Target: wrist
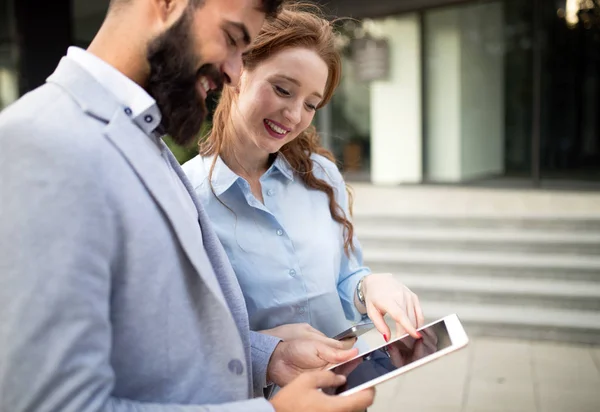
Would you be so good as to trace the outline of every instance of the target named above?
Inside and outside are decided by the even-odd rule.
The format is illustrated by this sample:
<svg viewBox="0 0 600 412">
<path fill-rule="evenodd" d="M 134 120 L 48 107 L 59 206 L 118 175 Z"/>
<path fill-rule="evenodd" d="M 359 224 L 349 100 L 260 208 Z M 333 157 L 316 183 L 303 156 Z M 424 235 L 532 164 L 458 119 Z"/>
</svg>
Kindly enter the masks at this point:
<svg viewBox="0 0 600 412">
<path fill-rule="evenodd" d="M 354 302 L 355 306 L 359 313 L 363 316 L 367 314 L 366 299 L 366 291 L 365 282 L 370 275 L 366 275 L 361 278 L 358 282 L 356 288 L 355 287 Z"/>
<path fill-rule="evenodd" d="M 279 365 L 281 361 L 282 363 L 281 357 L 282 358 L 281 354 L 284 348 L 282 347 L 286 344 L 282 341 L 280 341 L 275 348 L 272 354 L 268 364 L 266 374 L 266 381 L 268 385 L 273 384 L 277 384 L 278 380 L 278 376 Z"/>
<path fill-rule="evenodd" d="M 356 289 L 356 296 L 359 303 L 364 306 L 366 305 L 364 290 L 364 284 L 365 276 L 358 281 Z"/>
<path fill-rule="evenodd" d="M 373 275 L 372 274 L 368 274 L 363 277 L 359 283 L 358 287 L 360 288 L 360 292 L 362 296 L 364 304 L 366 305 L 367 295 L 368 297 L 369 284 L 373 277 Z"/>
<path fill-rule="evenodd" d="M 276 398 L 274 398 L 268 401 L 271 405 L 272 409 L 273 407 L 274 412 L 277 412 L 281 410 L 279 404 L 278 399 Z"/>
</svg>

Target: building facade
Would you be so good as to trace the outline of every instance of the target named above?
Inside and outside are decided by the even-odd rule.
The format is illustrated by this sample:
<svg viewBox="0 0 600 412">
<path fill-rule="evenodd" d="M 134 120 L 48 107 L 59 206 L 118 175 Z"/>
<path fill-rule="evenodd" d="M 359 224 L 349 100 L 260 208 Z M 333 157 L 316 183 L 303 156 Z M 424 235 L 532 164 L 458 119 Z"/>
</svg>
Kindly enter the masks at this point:
<svg viewBox="0 0 600 412">
<path fill-rule="evenodd" d="M 435 0 L 386 0 L 370 2 L 340 0 L 327 2 L 335 14 L 357 18 L 340 24 L 348 37 L 344 80 L 328 111 L 321 113 L 320 124 L 328 142 L 343 161 L 348 175 L 382 184 L 429 183 L 596 188 L 600 182 L 600 1 L 572 0 L 499 0 L 477 1 Z M 369 56 L 389 61 L 387 73 L 372 82 L 360 81 L 364 63 L 356 53 L 355 38 L 387 43 L 387 52 Z"/>
<path fill-rule="evenodd" d="M 371 3 L 360 0 L 322 0 L 330 15 L 352 17 L 339 21 L 344 58 L 344 78 L 332 102 L 318 114 L 316 121 L 326 146 L 334 150 L 349 180 L 367 180 L 377 184 L 422 184 L 427 183 L 526 186 L 556 186 L 597 188 L 600 184 L 600 0 L 379 0 Z M 45 81 L 70 44 L 88 45 L 105 16 L 108 0 L 0 0 L 0 109 Z"/>
</svg>

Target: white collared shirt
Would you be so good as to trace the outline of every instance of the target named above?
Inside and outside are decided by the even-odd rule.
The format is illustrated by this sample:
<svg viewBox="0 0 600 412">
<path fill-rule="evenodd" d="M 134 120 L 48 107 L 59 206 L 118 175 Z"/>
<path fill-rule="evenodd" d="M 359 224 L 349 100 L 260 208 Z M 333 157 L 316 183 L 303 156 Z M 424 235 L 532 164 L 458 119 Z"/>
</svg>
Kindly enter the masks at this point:
<svg viewBox="0 0 600 412">
<path fill-rule="evenodd" d="M 177 195 L 184 208 L 197 223 L 198 213 L 189 193 L 181 180 L 174 170 L 163 152 L 159 143 L 160 138 L 153 133 L 160 124 L 162 117 L 155 100 L 139 85 L 109 64 L 86 50 L 73 46 L 68 48 L 67 57 L 75 62 L 85 70 L 123 105 L 125 113 L 129 115 L 134 123 L 148 135 L 148 144 L 157 155 L 163 158 L 165 166 L 164 170 L 173 181 L 177 188 Z"/>
<path fill-rule="evenodd" d="M 72 46 L 68 48 L 67 57 L 73 60 L 81 66 L 87 71 L 110 93 L 124 106 L 127 114 L 131 116 L 135 123 L 150 135 L 160 124 L 162 117 L 155 100 L 139 85 L 112 66 L 103 60 L 89 52 L 81 48 Z"/>
</svg>

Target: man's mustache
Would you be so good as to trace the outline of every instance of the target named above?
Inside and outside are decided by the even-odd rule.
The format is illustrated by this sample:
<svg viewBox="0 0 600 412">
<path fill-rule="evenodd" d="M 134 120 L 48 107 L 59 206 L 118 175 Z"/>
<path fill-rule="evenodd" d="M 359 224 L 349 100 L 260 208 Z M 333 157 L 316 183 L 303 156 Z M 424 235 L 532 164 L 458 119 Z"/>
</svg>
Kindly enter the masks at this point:
<svg viewBox="0 0 600 412">
<path fill-rule="evenodd" d="M 211 64 L 205 64 L 198 69 L 197 74 L 197 78 L 204 76 L 208 78 L 212 83 L 216 87 L 211 88 L 211 92 L 218 92 L 222 91 L 225 80 L 225 76 L 215 65 Z"/>
</svg>

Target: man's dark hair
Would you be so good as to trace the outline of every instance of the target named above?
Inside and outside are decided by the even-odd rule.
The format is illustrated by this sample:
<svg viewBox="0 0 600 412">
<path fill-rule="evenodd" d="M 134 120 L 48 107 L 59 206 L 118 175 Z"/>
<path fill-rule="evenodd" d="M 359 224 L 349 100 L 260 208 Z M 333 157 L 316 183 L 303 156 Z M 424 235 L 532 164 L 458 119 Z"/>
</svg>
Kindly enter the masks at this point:
<svg viewBox="0 0 600 412">
<path fill-rule="evenodd" d="M 279 12 L 280 11 L 283 4 L 286 0 L 262 0 L 262 2 L 261 11 L 265 12 L 267 18 L 272 18 L 276 17 Z"/>
<path fill-rule="evenodd" d="M 267 18 L 273 18 L 277 15 L 281 8 L 281 7 L 286 0 L 262 0 L 260 10 L 265 13 Z M 109 10 L 113 10 L 121 6 L 131 2 L 133 0 L 110 0 L 109 5 Z M 191 4 L 195 7 L 200 7 L 206 0 L 190 0 Z"/>
</svg>

